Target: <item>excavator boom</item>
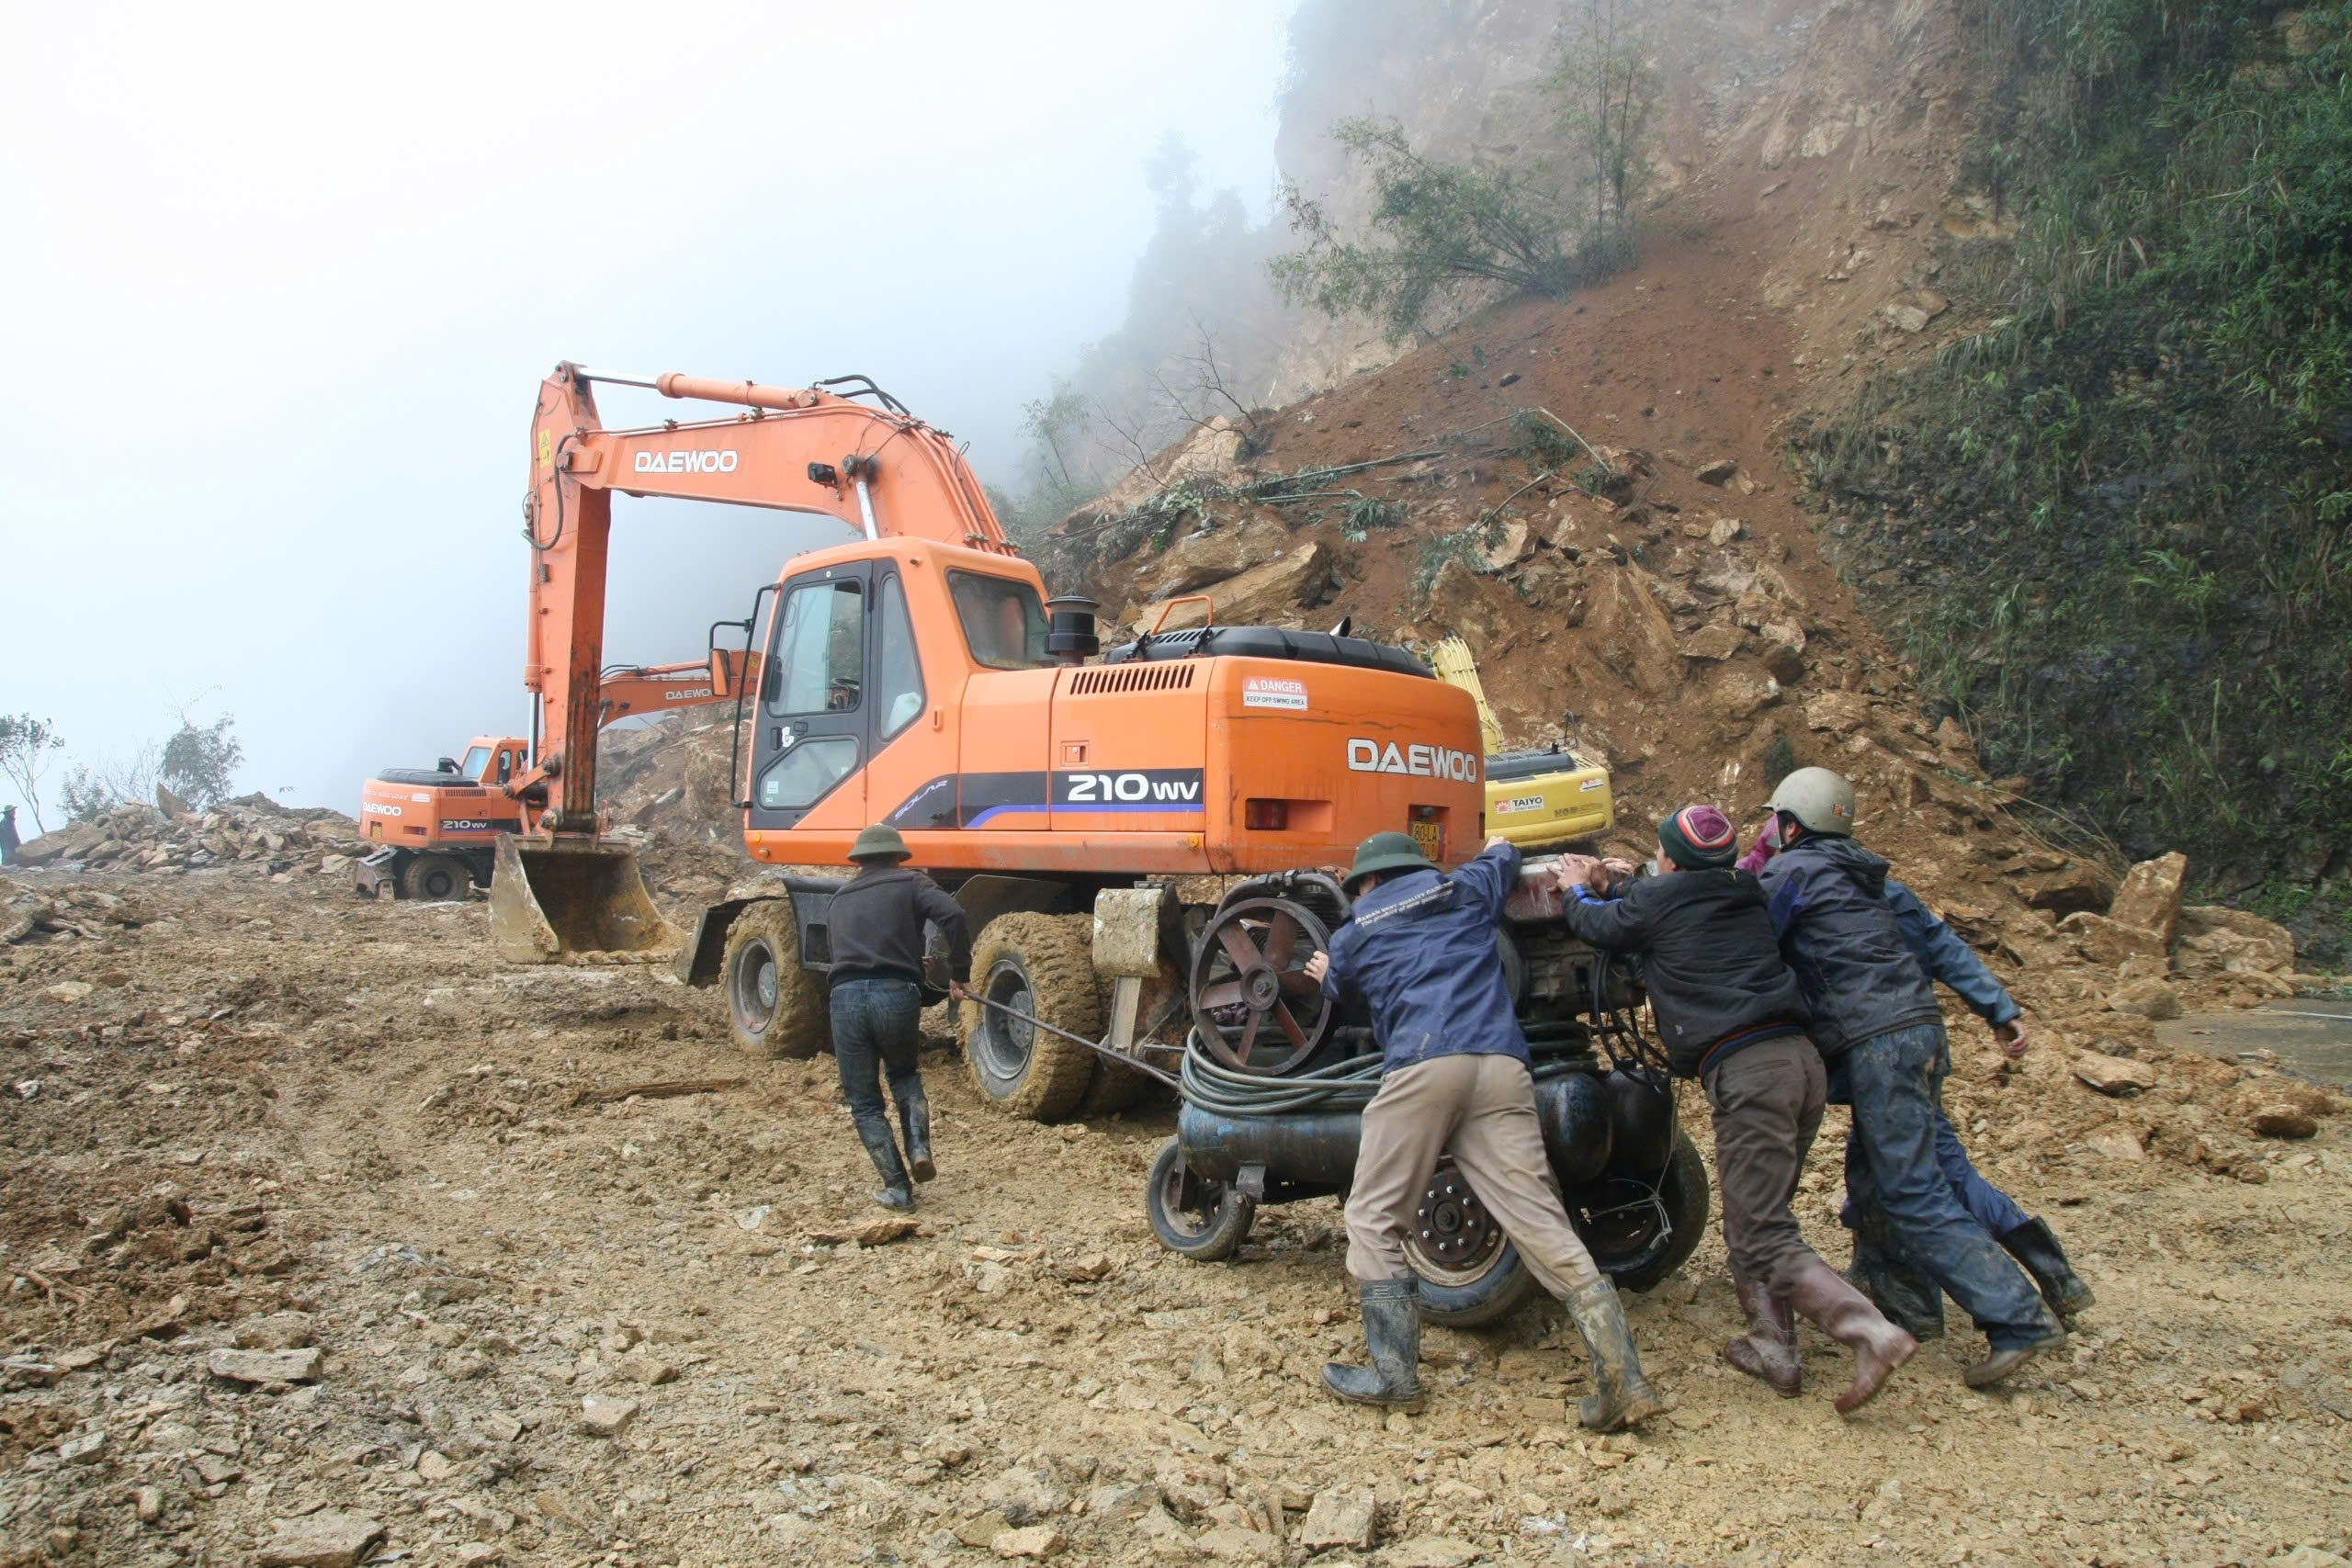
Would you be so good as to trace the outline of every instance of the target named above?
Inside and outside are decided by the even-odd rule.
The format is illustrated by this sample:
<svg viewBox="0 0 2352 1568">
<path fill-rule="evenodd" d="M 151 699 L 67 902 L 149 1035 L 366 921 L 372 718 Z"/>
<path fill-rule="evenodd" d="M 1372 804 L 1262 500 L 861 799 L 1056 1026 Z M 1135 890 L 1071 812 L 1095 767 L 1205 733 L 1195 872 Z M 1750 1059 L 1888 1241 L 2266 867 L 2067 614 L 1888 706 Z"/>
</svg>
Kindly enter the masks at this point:
<svg viewBox="0 0 2352 1568">
<path fill-rule="evenodd" d="M 593 372 L 565 362 L 541 386 L 532 425 L 526 533 L 531 548 L 526 687 L 537 695 L 537 766 L 524 784 L 547 785 L 548 808 L 529 841 L 502 841 L 492 895 L 493 936 L 509 957 L 539 961 L 586 949 L 655 950 L 678 939 L 647 897 L 631 852 L 596 840 L 595 736 L 605 718 L 603 645 L 613 493 L 752 505 L 836 518 L 851 538 L 915 537 L 1010 556 L 1016 554 L 956 445 L 860 377 L 802 389 L 669 375 L 649 378 Z M 604 427 L 593 389 L 600 380 L 743 410 L 730 416 L 620 431 Z"/>
</svg>

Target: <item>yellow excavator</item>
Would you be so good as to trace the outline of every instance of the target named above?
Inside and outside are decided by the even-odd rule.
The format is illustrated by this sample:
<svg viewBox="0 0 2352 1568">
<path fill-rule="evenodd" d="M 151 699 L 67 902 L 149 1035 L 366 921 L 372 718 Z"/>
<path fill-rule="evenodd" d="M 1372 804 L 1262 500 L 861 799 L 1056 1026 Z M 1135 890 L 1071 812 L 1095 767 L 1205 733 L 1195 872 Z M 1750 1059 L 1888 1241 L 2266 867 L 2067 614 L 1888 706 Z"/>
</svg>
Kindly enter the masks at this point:
<svg viewBox="0 0 2352 1568">
<path fill-rule="evenodd" d="M 1432 649 L 1430 661 L 1441 680 L 1468 693 L 1476 701 L 1486 751 L 1485 820 L 1487 833 L 1507 839 L 1525 851 L 1591 838 L 1614 826 L 1613 793 L 1606 765 L 1557 744 L 1540 750 L 1505 750 L 1502 732 L 1483 690 L 1475 658 L 1461 637 L 1448 637 Z"/>
</svg>

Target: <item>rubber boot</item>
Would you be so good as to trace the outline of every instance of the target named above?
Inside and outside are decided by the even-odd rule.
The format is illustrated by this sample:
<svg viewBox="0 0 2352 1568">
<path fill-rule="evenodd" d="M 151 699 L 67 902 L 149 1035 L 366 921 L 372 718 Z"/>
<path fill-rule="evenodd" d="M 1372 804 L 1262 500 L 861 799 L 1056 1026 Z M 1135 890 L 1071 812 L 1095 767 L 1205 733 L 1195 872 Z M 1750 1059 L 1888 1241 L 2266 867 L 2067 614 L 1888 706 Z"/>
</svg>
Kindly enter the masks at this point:
<svg viewBox="0 0 2352 1568">
<path fill-rule="evenodd" d="M 1878 1393 L 1889 1376 L 1917 1351 L 1917 1338 L 1882 1314 L 1864 1294 L 1817 1257 L 1801 1269 L 1790 1299 L 1794 1309 L 1856 1355 L 1854 1381 L 1832 1401 L 1841 1416 L 1860 1407 Z"/>
<path fill-rule="evenodd" d="M 1416 1278 L 1409 1276 L 1396 1280 L 1361 1282 L 1360 1305 L 1370 1362 L 1367 1368 L 1329 1362 L 1322 1371 L 1324 1385 L 1337 1397 L 1351 1403 L 1418 1412 L 1424 1397 L 1417 1376 L 1421 1326 Z"/>
<path fill-rule="evenodd" d="M 1742 1281 L 1737 1290 L 1748 1323 L 1747 1332 L 1723 1346 L 1722 1359 L 1741 1372 L 1763 1382 L 1782 1397 L 1796 1397 L 1802 1391 L 1802 1364 L 1796 1343 L 1792 1305 L 1787 1298 L 1777 1296 L 1765 1285 Z"/>
<path fill-rule="evenodd" d="M 2053 1319 L 2047 1330 L 2026 1346 L 1992 1349 L 1985 1358 L 1963 1369 L 1963 1381 L 1970 1388 L 1983 1388 L 1998 1382 L 2020 1369 L 2041 1352 L 2064 1348 L 2068 1337 L 2064 1328 Z"/>
<path fill-rule="evenodd" d="M 2030 1274 L 2049 1307 L 2063 1319 L 2075 1315 L 2096 1304 L 2092 1290 L 2073 1270 L 2069 1260 L 2044 1220 L 2034 1218 L 1997 1237 L 2001 1245 Z"/>
<path fill-rule="evenodd" d="M 1939 1286 L 1896 1260 L 1883 1213 L 1873 1208 L 1864 1212 L 1855 1229 L 1854 1261 L 1845 1277 L 1848 1283 L 1860 1289 L 1883 1316 L 1919 1342 L 1942 1338 L 1945 1332 L 1943 1293 Z"/>
<path fill-rule="evenodd" d="M 1634 1338 L 1619 1299 L 1610 1280 L 1604 1277 L 1572 1292 L 1566 1304 L 1592 1359 L 1595 1392 L 1578 1403 L 1578 1420 L 1586 1428 L 1605 1432 L 1637 1424 L 1663 1412 L 1664 1404 L 1642 1371 Z"/>
<path fill-rule="evenodd" d="M 907 1164 L 914 1182 L 926 1183 L 933 1179 L 936 1174 L 930 1141 L 930 1115 L 926 1093 L 919 1081 L 911 1090 L 899 1099 L 899 1111 L 905 1141 Z"/>
<path fill-rule="evenodd" d="M 901 1212 L 911 1211 L 914 1206 L 914 1198 L 897 1143 L 885 1122 L 876 1128 L 859 1127 L 860 1137 L 884 1182 L 883 1190 L 870 1194 L 873 1201 L 886 1208 Z"/>
</svg>

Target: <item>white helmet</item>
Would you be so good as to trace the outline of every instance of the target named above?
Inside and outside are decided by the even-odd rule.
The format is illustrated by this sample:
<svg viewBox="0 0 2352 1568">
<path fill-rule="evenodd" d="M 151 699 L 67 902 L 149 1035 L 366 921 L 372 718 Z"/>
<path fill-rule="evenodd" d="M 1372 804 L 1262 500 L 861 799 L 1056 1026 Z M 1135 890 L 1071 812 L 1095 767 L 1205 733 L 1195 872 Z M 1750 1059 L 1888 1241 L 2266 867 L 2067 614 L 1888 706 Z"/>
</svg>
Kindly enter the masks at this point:
<svg viewBox="0 0 2352 1568">
<path fill-rule="evenodd" d="M 1850 782 L 1838 773 L 1823 767 L 1807 767 L 1793 771 L 1781 780 L 1768 804 L 1770 809 L 1792 818 L 1808 831 L 1827 836 L 1849 837 L 1856 829 L 1856 795 Z"/>
</svg>

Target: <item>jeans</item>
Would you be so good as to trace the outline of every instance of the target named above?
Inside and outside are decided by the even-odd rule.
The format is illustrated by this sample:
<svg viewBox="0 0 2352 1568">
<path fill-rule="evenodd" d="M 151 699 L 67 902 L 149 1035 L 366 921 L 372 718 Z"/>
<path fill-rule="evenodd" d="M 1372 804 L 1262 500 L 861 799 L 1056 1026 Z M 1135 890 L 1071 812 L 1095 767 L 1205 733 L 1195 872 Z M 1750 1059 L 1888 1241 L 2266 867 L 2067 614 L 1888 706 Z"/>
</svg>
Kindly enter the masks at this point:
<svg viewBox="0 0 2352 1568">
<path fill-rule="evenodd" d="M 888 1077 L 891 1098 L 902 1107 L 922 1089 L 918 1063 L 922 1003 L 919 988 L 913 982 L 892 979 L 846 980 L 830 989 L 829 1008 L 842 1091 L 862 1138 L 871 1147 L 878 1142 L 896 1142 L 877 1077 Z"/>
<path fill-rule="evenodd" d="M 1990 1182 L 1973 1166 L 1941 1104 L 1936 1107 L 1936 1151 L 1938 1163 L 1963 1207 L 1996 1240 L 2030 1223 L 2032 1217 L 2006 1192 Z M 1849 1231 L 1857 1227 L 1857 1212 L 1849 1193 L 1839 1217 L 1841 1224 Z M 1852 1158 L 1850 1132 L 1848 1158 Z"/>
<path fill-rule="evenodd" d="M 2024 1348 L 2057 1330 L 2031 1281 L 1963 1205 L 1939 1158 L 1938 1123 L 1950 1128 L 1941 1112 L 1940 1089 L 1951 1066 L 1945 1032 L 1939 1022 L 1897 1030 L 1865 1040 L 1849 1051 L 1837 1066 L 1851 1097 L 1854 1132 L 1847 1149 L 1846 1188 L 1859 1213 L 1875 1205 L 1883 1212 L 1894 1259 L 1923 1273 L 1964 1308 L 1996 1349 Z"/>
</svg>

